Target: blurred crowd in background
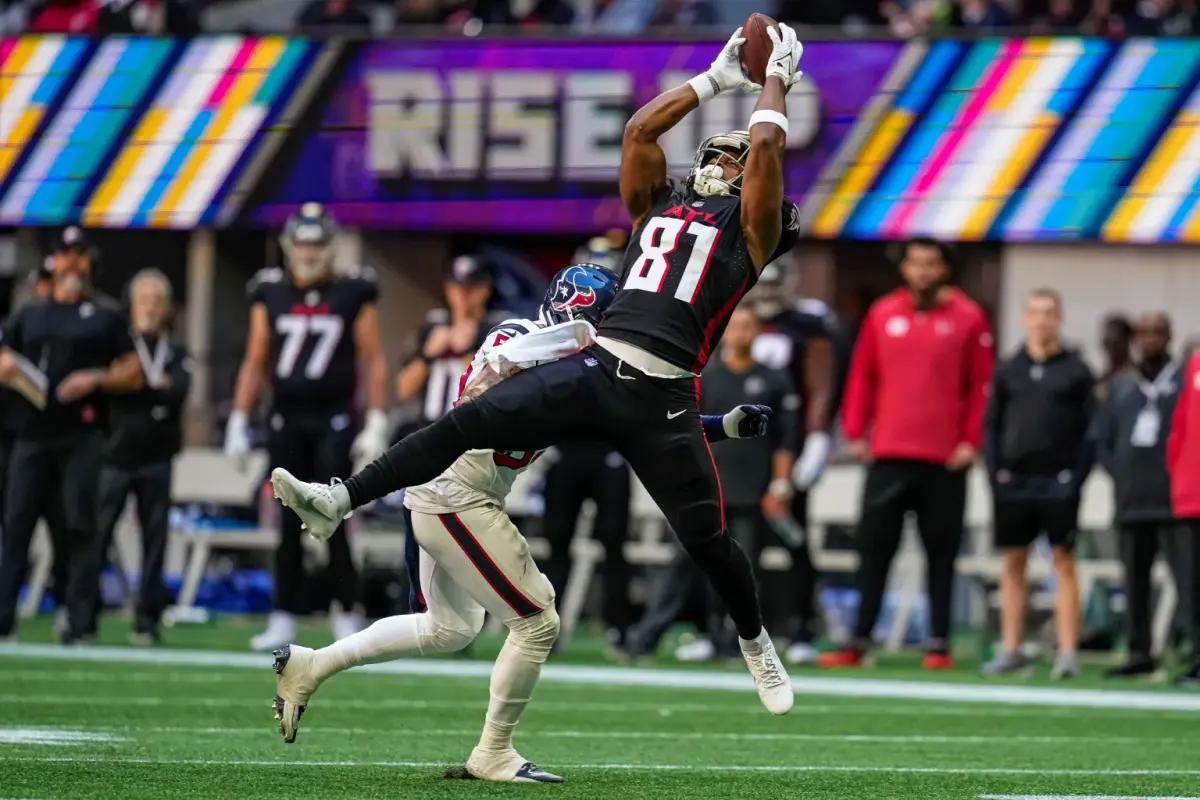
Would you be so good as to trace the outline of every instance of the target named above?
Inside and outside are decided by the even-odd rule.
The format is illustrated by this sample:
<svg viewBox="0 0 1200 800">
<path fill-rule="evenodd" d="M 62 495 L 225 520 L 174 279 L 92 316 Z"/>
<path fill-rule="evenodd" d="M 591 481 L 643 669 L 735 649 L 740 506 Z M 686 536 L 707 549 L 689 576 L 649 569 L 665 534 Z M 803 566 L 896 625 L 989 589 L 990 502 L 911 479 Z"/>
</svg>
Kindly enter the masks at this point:
<svg viewBox="0 0 1200 800">
<path fill-rule="evenodd" d="M 681 30 L 736 25 L 752 11 L 762 11 L 795 26 L 822 27 L 837 35 L 913 37 L 961 31 L 1078 34 L 1116 38 L 1151 35 L 1186 36 L 1200 30 L 1200 5 L 1194 0 L 857 0 L 730 0 L 375 0 L 27 0 L 0 0 L 0 35 L 25 32 L 85 34 L 134 33 L 176 35 L 224 31 L 260 33 L 294 32 L 357 35 L 411 35 L 421 28 L 431 34 L 476 36 L 482 33 L 560 33 L 574 35 L 624 35 L 663 30 L 678 34 Z"/>
<path fill-rule="evenodd" d="M 956 560 L 964 548 L 967 473 L 979 463 L 992 486 L 992 551 L 1000 556 L 998 646 L 983 670 L 995 676 L 1025 671 L 1026 566 L 1031 546 L 1044 534 L 1052 548 L 1056 575 L 1054 676 L 1077 675 L 1083 613 L 1075 557 L 1082 488 L 1096 463 L 1112 477 L 1115 530 L 1124 567 L 1127 659 L 1111 671 L 1116 677 L 1154 674 L 1161 665 L 1151 647 L 1152 567 L 1160 552 L 1170 566 L 1179 595 L 1179 652 L 1193 656 L 1180 682 L 1200 685 L 1200 356 L 1164 313 L 1144 309 L 1095 320 L 1106 362 L 1094 371 L 1060 335 L 1066 299 L 1047 286 L 1024 299 L 1022 345 L 996 354 L 987 312 L 954 283 L 956 253 L 938 240 L 915 239 L 897 248 L 891 290 L 875 297 L 860 319 L 842 320 L 822 302 L 795 295 L 790 257 L 771 264 L 732 320 L 718 355 L 702 375 L 704 413 L 720 413 L 739 401 L 768 404 L 777 410 L 768 436 L 716 447 L 730 531 L 761 565 L 767 548 L 786 550 L 785 569 L 763 582 L 767 617 L 787 636 L 789 661 L 840 667 L 863 666 L 875 644 L 888 580 L 907 516 L 913 516 L 927 560 L 928 625 L 922 625 L 926 669 L 952 668 Z M 63 642 L 87 643 L 95 636 L 100 608 L 99 575 L 128 495 L 137 496 L 144 560 L 132 631 L 139 644 L 157 642 L 170 595 L 163 584 L 172 456 L 180 449 L 189 364 L 171 329 L 173 288 L 163 272 L 142 270 L 120 291 L 124 305 L 102 299 L 91 286 L 97 250 L 80 230 L 69 227 L 22 291 L 0 341 L 0 377 L 11 383 L 18 367 L 8 353 L 23 353 L 48 374 L 59 402 L 37 414 L 12 394 L 5 401 L 1 464 L 9 467 L 0 573 L 0 637 L 16 635 L 15 609 L 35 521 L 45 517 L 56 547 L 55 586 Z M 603 602 L 592 609 L 614 652 L 628 659 L 653 654 L 675 622 L 693 621 L 700 635 L 675 652 L 680 659 L 706 661 L 735 651 L 723 611 L 683 552 L 665 569 L 630 564 L 626 551 L 634 526 L 630 471 L 615 451 L 579 445 L 553 449 L 536 469 L 540 504 L 513 511 L 526 534 L 545 540 L 544 567 L 563 603 L 578 563 L 573 543 L 584 502 L 594 500 L 593 536 L 605 554 L 598 566 Z M 405 323 L 419 333 L 388 394 L 395 439 L 448 411 L 480 336 L 530 298 L 502 293 L 504 262 L 462 254 L 445 267 L 444 306 Z M 274 559 L 276 608 L 254 647 L 268 650 L 295 635 L 296 618 L 339 599 L 331 619 L 336 637 L 361 627 L 363 603 L 372 615 L 397 612 L 397 590 L 388 602 L 369 601 L 342 541 L 336 574 L 314 584 L 304 579 L 298 524 L 286 515 L 280 554 Z M 867 475 L 848 547 L 858 552 L 857 576 L 821 576 L 814 566 L 808 500 L 828 464 L 863 463 Z M 223 436 L 227 453 L 268 441 L 273 464 L 289 456 L 277 448 L 307 446 L 306 435 L 281 446 L 279 412 L 253 404 Z M 617 229 L 582 244 L 571 260 L 617 269 L 627 236 Z M 835 631 L 818 597 L 826 579 L 855 591 L 854 610 Z M 293 269 L 268 276 L 315 302 L 327 279 Z M 365 271 L 349 279 L 373 321 L 377 292 Z M 344 413 L 332 436 L 348 465 L 356 424 Z M 395 504 L 380 503 L 364 523 L 403 528 Z M 260 525 L 279 525 L 280 514 L 270 503 Z M 279 607 L 283 578 L 295 596 Z M 385 580 L 395 584 L 401 573 L 389 566 Z M 819 639 L 838 647 L 818 654 Z"/>
</svg>

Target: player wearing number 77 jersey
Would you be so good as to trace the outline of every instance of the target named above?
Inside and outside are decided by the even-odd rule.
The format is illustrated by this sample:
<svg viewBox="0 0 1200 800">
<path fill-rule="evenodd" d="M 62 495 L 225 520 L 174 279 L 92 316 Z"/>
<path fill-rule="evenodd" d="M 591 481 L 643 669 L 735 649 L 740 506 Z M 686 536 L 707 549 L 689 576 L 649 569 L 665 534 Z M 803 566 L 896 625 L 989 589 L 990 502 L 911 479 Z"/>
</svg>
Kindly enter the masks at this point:
<svg viewBox="0 0 1200 800">
<path fill-rule="evenodd" d="M 490 781 L 558 782 L 562 779 L 527 762 L 512 746 L 512 734 L 559 632 L 552 585 L 530 556 L 528 544 L 504 510 L 504 502 L 517 475 L 537 457 L 537 451 L 509 452 L 474 450 L 463 455 L 433 481 L 407 490 L 408 526 L 420 551 L 409 549 L 410 576 L 418 590 L 418 613 L 385 618 L 359 633 L 316 651 L 293 645 L 276 652 L 277 692 L 274 709 L 285 741 L 294 741 L 301 715 L 320 683 L 334 674 L 351 667 L 415 653 L 427 654 L 461 650 L 479 633 L 487 610 L 508 628 L 508 636 L 492 671 L 488 711 L 481 740 L 467 761 L 464 775 Z M 538 321 L 510 319 L 491 329 L 464 379 L 461 404 L 516 372 L 574 354 L 594 342 L 596 324 L 617 290 L 614 276 L 593 265 L 573 265 L 557 273 L 548 290 Z M 707 435 L 714 440 L 765 434 L 770 409 L 763 406 L 739 406 L 727 414 L 702 418 Z M 419 569 L 412 570 L 413 558 L 419 557 Z"/>
<path fill-rule="evenodd" d="M 245 354 L 235 386 L 234 407 L 226 430 L 225 449 L 230 456 L 243 457 L 250 449 L 248 421 L 267 380 L 272 388 L 272 405 L 267 416 L 268 446 L 273 464 L 311 478 L 349 470 L 353 459 L 365 464 L 388 447 L 385 411 L 388 375 L 380 338 L 376 307 L 377 289 L 368 270 L 336 275 L 332 266 L 338 226 L 318 203 L 305 203 L 286 223 L 280 238 L 288 269 L 263 269 L 251 283 L 250 326 Z M 297 616 L 309 611 L 303 573 L 300 525 L 291 515 L 282 515 L 280 540 L 274 563 L 275 595 L 267 629 L 250 641 L 254 650 L 272 650 L 295 639 Z M 342 609 L 331 617 L 334 638 L 341 638 L 361 628 L 357 574 L 343 530 L 329 540 L 329 562 L 333 593 Z M 359 376 L 364 383 L 368 409 L 360 432 L 354 405 Z"/>
<path fill-rule="evenodd" d="M 314 532 L 330 529 L 350 510 L 397 489 L 429 481 L 468 449 L 537 450 L 558 442 L 601 440 L 622 454 L 659 506 L 683 545 L 710 580 L 734 620 L 744 655 L 764 706 L 774 714 L 786 713 L 794 703 L 789 679 L 763 624 L 750 561 L 726 531 L 719 479 L 701 427 L 698 408 L 698 375 L 717 343 L 732 311 L 767 263 L 793 245 L 798 225 L 796 210 L 783 196 L 783 160 L 787 127 L 785 93 L 796 80 L 801 47 L 790 27 L 769 28 L 773 44 L 763 87 L 751 86 L 740 69 L 740 30 L 727 42 L 708 71 L 659 96 L 636 112 L 625 128 L 619 190 L 635 229 L 624 263 L 621 288 L 598 328 L 597 343 L 579 355 L 524 371 L 402 441 L 342 485 L 295 484 L 278 475 L 275 488 Z M 735 88 L 762 91 L 747 129 L 712 137 L 700 145 L 690 176 L 682 183 L 669 180 L 659 138 L 712 96 Z"/>
</svg>

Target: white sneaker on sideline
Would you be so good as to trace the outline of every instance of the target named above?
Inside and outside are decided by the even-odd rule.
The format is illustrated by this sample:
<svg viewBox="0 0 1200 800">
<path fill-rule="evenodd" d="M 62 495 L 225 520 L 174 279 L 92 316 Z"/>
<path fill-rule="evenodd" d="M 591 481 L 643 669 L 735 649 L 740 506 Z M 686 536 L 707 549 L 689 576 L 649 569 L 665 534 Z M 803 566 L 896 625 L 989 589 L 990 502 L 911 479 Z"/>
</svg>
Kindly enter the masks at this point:
<svg viewBox="0 0 1200 800">
<path fill-rule="evenodd" d="M 793 705 L 794 697 L 788 674 L 767 631 L 763 628 L 755 640 L 746 640 L 739 637 L 739 643 L 744 657 L 759 693 L 760 699 L 766 709 L 773 714 L 780 715 L 788 713 Z"/>
<path fill-rule="evenodd" d="M 360 631 L 365 627 L 365 621 L 362 613 L 355 612 L 337 612 L 332 614 L 330 618 L 331 632 L 335 641 L 343 639 Z"/>
<path fill-rule="evenodd" d="M 275 467 L 270 475 L 275 496 L 286 507 L 291 509 L 302 520 L 302 525 L 313 537 L 323 541 L 329 539 L 351 512 L 345 489 L 334 490 L 341 483 L 337 478 L 329 485 L 301 481 L 284 469 Z"/>
<path fill-rule="evenodd" d="M 488 781 L 534 783 L 565 783 L 562 777 L 545 771 L 525 759 L 513 749 L 498 752 L 484 749 L 477 746 L 472 752 L 466 764 L 465 770 L 467 774 L 463 775 L 454 770 L 448 772 L 446 777 L 467 777 Z"/>
<path fill-rule="evenodd" d="M 793 641 L 789 646 L 785 653 L 786 660 L 789 664 L 798 665 L 806 665 L 815 664 L 817 660 L 818 652 L 815 646 L 809 642 L 797 641 Z"/>
<path fill-rule="evenodd" d="M 266 629 L 261 633 L 253 637 L 250 641 L 251 650 L 266 652 L 278 649 L 294 641 L 297 637 L 297 624 L 295 616 L 291 613 L 279 611 L 274 611 L 269 615 Z"/>
<path fill-rule="evenodd" d="M 312 673 L 315 651 L 310 648 L 289 644 L 275 650 L 273 668 L 277 675 L 276 695 L 273 702 L 273 709 L 284 742 L 293 743 L 298 733 L 299 721 L 311 697 L 321 682 Z"/>
<path fill-rule="evenodd" d="M 710 661 L 716 658 L 716 647 L 710 639 L 702 637 L 678 646 L 675 651 L 676 660 L 689 663 Z"/>
</svg>

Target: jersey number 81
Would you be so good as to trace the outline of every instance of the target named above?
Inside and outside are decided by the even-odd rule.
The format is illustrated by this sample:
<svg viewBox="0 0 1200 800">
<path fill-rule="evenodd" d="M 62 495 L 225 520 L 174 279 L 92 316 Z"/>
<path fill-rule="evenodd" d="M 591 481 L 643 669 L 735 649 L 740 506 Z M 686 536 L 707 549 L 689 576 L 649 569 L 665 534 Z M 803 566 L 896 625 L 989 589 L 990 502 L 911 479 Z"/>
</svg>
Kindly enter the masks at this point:
<svg viewBox="0 0 1200 800">
<path fill-rule="evenodd" d="M 689 224 L 681 219 L 669 217 L 654 217 L 645 224 L 639 242 L 642 256 L 631 264 L 623 288 L 661 293 L 671 266 L 670 256 L 679 248 L 682 235 L 686 234 L 692 238 L 690 254 L 674 292 L 675 298 L 689 304 L 694 303 L 722 231 L 713 226 L 694 221 Z"/>
</svg>

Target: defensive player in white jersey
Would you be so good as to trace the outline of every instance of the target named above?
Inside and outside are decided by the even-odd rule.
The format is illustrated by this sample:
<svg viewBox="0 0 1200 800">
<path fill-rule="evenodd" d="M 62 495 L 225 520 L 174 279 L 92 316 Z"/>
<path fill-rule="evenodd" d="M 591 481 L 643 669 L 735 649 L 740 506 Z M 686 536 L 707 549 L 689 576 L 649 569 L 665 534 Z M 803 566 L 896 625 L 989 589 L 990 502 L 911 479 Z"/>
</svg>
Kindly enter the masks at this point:
<svg viewBox="0 0 1200 800">
<path fill-rule="evenodd" d="M 474 450 L 463 455 L 436 479 L 405 492 L 411 530 L 420 547 L 419 576 L 424 612 L 383 618 L 366 629 L 317 651 L 294 644 L 276 651 L 277 692 L 273 707 L 285 742 L 295 741 L 301 716 L 312 695 L 324 679 L 353 666 L 383 661 L 414 653 L 426 654 L 458 651 L 475 639 L 488 611 L 504 623 L 509 633 L 492 670 L 489 705 L 481 738 L 460 776 L 496 781 L 559 782 L 563 779 L 538 768 L 515 751 L 511 736 L 560 630 L 553 589 L 530 555 L 527 542 L 504 511 L 504 501 L 517 475 L 537 457 L 537 452 Z M 617 290 L 614 276 L 592 265 L 573 265 L 557 274 L 549 287 L 538 321 L 507 320 L 491 330 L 463 379 L 461 401 L 469 401 L 514 372 L 570 355 L 594 342 L 594 326 Z M 706 434 L 712 440 L 763 434 L 771 409 L 759 406 L 739 406 L 728 414 L 702 418 Z"/>
</svg>

